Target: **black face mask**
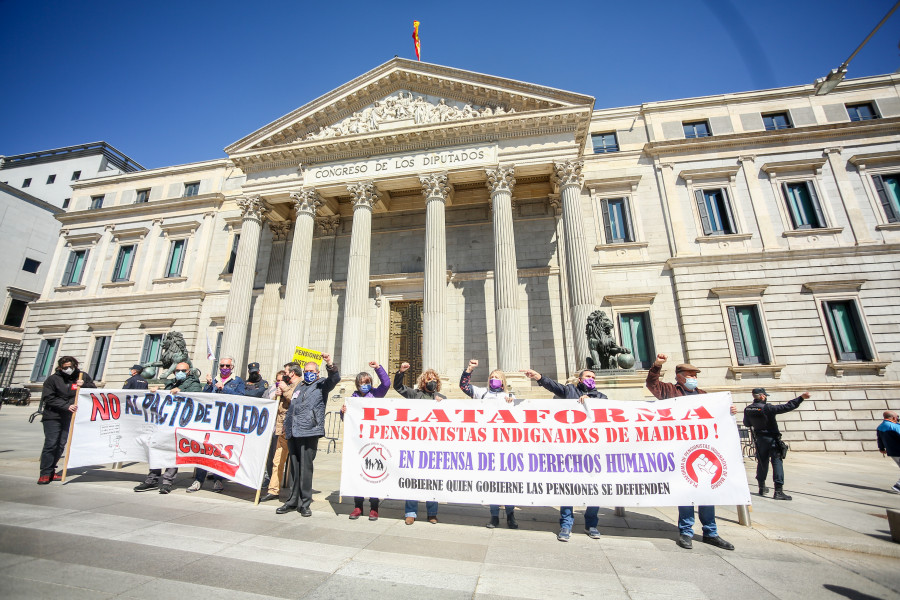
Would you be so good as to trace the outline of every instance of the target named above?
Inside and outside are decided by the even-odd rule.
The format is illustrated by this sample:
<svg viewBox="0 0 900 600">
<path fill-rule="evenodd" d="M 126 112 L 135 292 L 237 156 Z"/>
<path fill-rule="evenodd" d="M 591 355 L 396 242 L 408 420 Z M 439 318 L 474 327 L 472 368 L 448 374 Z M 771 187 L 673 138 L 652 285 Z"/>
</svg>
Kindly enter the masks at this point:
<svg viewBox="0 0 900 600">
<path fill-rule="evenodd" d="M 437 382 L 433 380 L 432 381 L 428 381 L 425 385 L 425 389 L 430 393 L 434 393 L 436 391 L 437 387 Z"/>
<path fill-rule="evenodd" d="M 259 372 L 249 373 L 247 380 L 254 383 L 259 381 L 261 378 Z"/>
</svg>

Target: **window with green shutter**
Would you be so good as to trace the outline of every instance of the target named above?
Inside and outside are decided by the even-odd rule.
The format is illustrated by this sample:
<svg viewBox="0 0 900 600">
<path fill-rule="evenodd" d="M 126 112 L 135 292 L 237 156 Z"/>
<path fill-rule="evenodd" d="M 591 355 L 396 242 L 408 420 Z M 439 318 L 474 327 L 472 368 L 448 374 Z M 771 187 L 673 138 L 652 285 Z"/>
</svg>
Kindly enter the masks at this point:
<svg viewBox="0 0 900 600">
<path fill-rule="evenodd" d="M 102 380 L 111 338 L 110 336 L 99 336 L 95 338 L 94 347 L 88 369 L 88 373 L 94 381 L 98 381 Z"/>
<path fill-rule="evenodd" d="M 767 348 L 759 311 L 757 305 L 727 307 L 727 311 L 738 365 L 771 364 L 770 354 Z"/>
<path fill-rule="evenodd" d="M 608 243 L 614 243 L 635 242 L 635 237 L 633 231 L 632 220 L 628 200 L 627 198 L 601 199 L 601 210 L 604 226 L 606 241 Z"/>
<path fill-rule="evenodd" d="M 872 175 L 873 182 L 887 221 L 891 223 L 900 222 L 900 174 Z"/>
<path fill-rule="evenodd" d="M 121 246 L 119 250 L 113 273 L 112 281 L 116 282 L 121 281 L 128 281 L 130 277 L 136 246 L 134 245 L 128 245 L 126 246 Z"/>
<path fill-rule="evenodd" d="M 854 300 L 842 300 L 824 301 L 822 305 L 836 357 L 838 361 L 873 361 L 873 353 L 865 331 L 857 305 Z"/>
<path fill-rule="evenodd" d="M 826 227 L 826 223 L 822 209 L 814 187 L 810 181 L 782 184 L 784 195 L 787 202 L 793 226 L 795 230 L 822 228 Z"/>
<path fill-rule="evenodd" d="M 649 369 L 656 357 L 650 325 L 649 312 L 640 312 L 638 313 L 621 313 L 619 318 L 622 346 L 630 350 L 635 359 L 635 369 Z"/>
<path fill-rule="evenodd" d="M 40 344 L 38 352 L 32 372 L 31 379 L 34 382 L 44 382 L 52 372 L 60 339 L 43 339 Z"/>
<path fill-rule="evenodd" d="M 74 250 L 70 252 L 64 273 L 63 279 L 61 283 L 62 286 L 75 286 L 80 285 L 83 277 L 89 250 Z"/>
<path fill-rule="evenodd" d="M 166 270 L 165 277 L 169 278 L 181 276 L 187 240 L 182 239 L 178 240 L 173 240 L 171 244 Z"/>
</svg>

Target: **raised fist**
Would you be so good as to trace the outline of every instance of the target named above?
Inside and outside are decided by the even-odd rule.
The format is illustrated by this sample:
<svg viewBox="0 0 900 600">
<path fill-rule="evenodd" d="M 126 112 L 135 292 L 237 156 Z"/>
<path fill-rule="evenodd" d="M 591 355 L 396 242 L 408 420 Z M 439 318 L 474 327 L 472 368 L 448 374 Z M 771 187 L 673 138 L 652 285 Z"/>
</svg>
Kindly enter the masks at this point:
<svg viewBox="0 0 900 600">
<path fill-rule="evenodd" d="M 697 477 L 699 484 L 710 485 L 718 470 L 718 467 L 712 461 L 708 460 L 705 456 L 701 455 L 691 464 Z"/>
<path fill-rule="evenodd" d="M 805 399 L 809 399 L 810 398 L 810 394 L 809 392 L 805 392 L 800 395 L 800 396 Z"/>
<path fill-rule="evenodd" d="M 371 368 L 376 369 L 379 365 L 380 364 L 376 361 L 370 361 L 368 364 Z"/>
<path fill-rule="evenodd" d="M 403 373 L 409 370 L 411 365 L 407 362 L 403 362 L 400 366 L 399 368 L 399 372 Z"/>
<path fill-rule="evenodd" d="M 541 379 L 541 374 L 533 370 L 529 369 L 526 369 L 522 371 L 526 376 L 534 380 L 538 380 Z"/>
<path fill-rule="evenodd" d="M 472 373 L 477 367 L 479 363 L 477 359 L 471 359 L 468 364 L 467 368 L 466 369 L 467 372 Z"/>
<path fill-rule="evenodd" d="M 322 353 L 322 358 L 325 363 L 325 364 L 330 366 L 332 363 L 332 359 L 331 355 L 327 353 Z"/>
<path fill-rule="evenodd" d="M 209 373 L 206 377 L 206 382 L 207 384 L 211 384 L 212 382 L 212 377 Z"/>
<path fill-rule="evenodd" d="M 657 354 L 656 360 L 654 362 L 654 366 L 661 366 L 665 363 L 667 359 L 667 355 L 663 354 Z"/>
</svg>

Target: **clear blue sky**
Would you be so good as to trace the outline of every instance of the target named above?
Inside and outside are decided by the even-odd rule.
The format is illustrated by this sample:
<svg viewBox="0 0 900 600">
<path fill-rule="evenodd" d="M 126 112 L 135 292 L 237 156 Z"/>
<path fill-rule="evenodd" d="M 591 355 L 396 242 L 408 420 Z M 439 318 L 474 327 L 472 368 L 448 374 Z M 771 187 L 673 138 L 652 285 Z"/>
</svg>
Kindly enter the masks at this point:
<svg viewBox="0 0 900 600">
<path fill-rule="evenodd" d="M 0 154 L 11 155 L 100 140 L 107 141 L 149 168 L 224 157 L 223 147 L 395 56 L 413 58 L 412 20 L 420 20 L 423 61 L 516 79 L 591 95 L 597 108 L 631 105 L 651 101 L 810 83 L 841 63 L 891 7 L 895 0 L 726 0 L 638 1 L 405 2 L 160 1 L 148 2 L 0 0 L 0 43 L 3 89 L 0 95 Z M 850 78 L 892 72 L 900 68 L 900 10 L 850 64 Z"/>
</svg>

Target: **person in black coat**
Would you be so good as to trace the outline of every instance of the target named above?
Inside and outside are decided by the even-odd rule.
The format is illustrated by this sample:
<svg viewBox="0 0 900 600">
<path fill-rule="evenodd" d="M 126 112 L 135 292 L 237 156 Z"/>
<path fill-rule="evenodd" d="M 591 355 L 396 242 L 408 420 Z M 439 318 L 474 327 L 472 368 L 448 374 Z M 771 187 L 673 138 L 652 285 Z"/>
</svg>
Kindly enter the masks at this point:
<svg viewBox="0 0 900 600">
<path fill-rule="evenodd" d="M 71 419 L 76 410 L 76 390 L 80 388 L 97 388 L 89 375 L 78 370 L 78 362 L 73 356 L 64 356 L 59 359 L 56 371 L 47 377 L 43 385 L 42 398 L 42 421 L 45 438 L 40 461 L 40 474 L 38 484 L 48 484 L 52 481 L 62 479 L 62 474 L 56 472 L 58 461 L 65 451 Z"/>
<path fill-rule="evenodd" d="M 127 379 L 122 389 L 148 389 L 149 387 L 148 383 L 141 375 L 142 369 L 141 365 L 134 364 L 131 368 L 131 377 Z"/>
</svg>

